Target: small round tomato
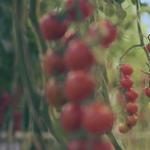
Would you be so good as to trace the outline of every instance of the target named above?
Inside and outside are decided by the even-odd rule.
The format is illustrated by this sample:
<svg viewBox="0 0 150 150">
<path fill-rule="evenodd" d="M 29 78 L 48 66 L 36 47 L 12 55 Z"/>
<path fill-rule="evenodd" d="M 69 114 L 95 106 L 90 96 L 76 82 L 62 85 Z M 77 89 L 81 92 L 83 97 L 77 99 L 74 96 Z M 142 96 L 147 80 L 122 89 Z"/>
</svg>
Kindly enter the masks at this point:
<svg viewBox="0 0 150 150">
<path fill-rule="evenodd" d="M 103 134 L 111 130 L 114 122 L 114 118 L 115 118 L 111 108 L 106 104 L 104 103 L 94 102 L 92 103 L 86 107 L 85 107 L 82 117 L 82 126 L 90 133 L 95 135 L 98 134 Z"/>
<path fill-rule="evenodd" d="M 59 20 L 57 17 L 58 14 L 56 13 L 46 13 L 48 14 L 44 14 L 41 19 L 40 22 L 40 30 L 42 35 L 44 39 L 49 41 L 56 40 L 57 40 L 63 37 L 63 36 L 67 30 L 68 28 L 68 22 L 66 20 L 60 21 Z"/>
<path fill-rule="evenodd" d="M 62 86 L 60 84 L 53 80 L 49 81 L 46 85 L 45 91 L 46 97 L 46 102 L 51 105 L 57 107 L 62 106 L 66 101 L 65 95 L 64 95 Z"/>
<path fill-rule="evenodd" d="M 150 87 L 149 87 L 145 89 L 144 88 L 144 92 L 147 97 L 150 97 Z"/>
<path fill-rule="evenodd" d="M 150 54 L 150 45 L 149 43 L 146 47 L 147 50 Z"/>
<path fill-rule="evenodd" d="M 102 20 L 100 23 L 100 31 L 102 31 L 102 36 L 100 40 L 100 43 L 102 47 L 106 48 L 110 46 L 117 38 L 118 36 L 118 32 L 116 27 L 108 20 Z"/>
<path fill-rule="evenodd" d="M 135 101 L 133 100 L 137 99 L 138 95 L 137 91 L 135 89 L 131 88 L 126 92 L 126 94 L 125 95 L 128 101 Z"/>
<path fill-rule="evenodd" d="M 132 86 L 133 85 L 133 81 L 131 77 L 130 76 L 126 76 L 122 78 L 120 82 L 120 84 L 121 84 L 123 88 L 130 89 Z"/>
<path fill-rule="evenodd" d="M 56 52 L 54 51 L 47 51 L 47 52 L 44 57 L 44 66 L 45 70 L 48 75 L 53 76 L 56 74 L 58 74 L 63 73 L 66 69 L 63 58 Z"/>
<path fill-rule="evenodd" d="M 130 102 L 126 104 L 126 108 L 125 106 L 127 112 L 131 114 L 136 114 L 138 110 L 138 107 L 136 103 L 132 103 Z"/>
<path fill-rule="evenodd" d="M 93 149 L 91 150 L 113 150 L 114 149 L 111 143 L 107 141 L 94 141 L 93 143 L 93 147 L 92 145 Z"/>
<path fill-rule="evenodd" d="M 81 125 L 81 121 L 82 109 L 80 105 L 75 104 L 71 103 L 68 103 L 64 105 L 62 109 L 61 116 L 61 123 L 63 127 L 66 131 L 71 132 L 77 131 L 80 127 Z"/>
<path fill-rule="evenodd" d="M 88 142 L 83 140 L 74 140 L 70 142 L 67 148 L 67 150 L 87 150 L 88 146 Z"/>
<path fill-rule="evenodd" d="M 63 46 L 64 45 L 68 44 L 71 40 L 72 40 L 77 37 L 77 32 L 75 30 L 71 30 L 67 32 L 66 32 L 62 39 Z"/>
<path fill-rule="evenodd" d="M 121 67 L 121 72 L 125 75 L 129 75 L 129 76 L 133 73 L 133 69 L 131 65 L 132 64 L 126 63 L 124 63 Z"/>
<path fill-rule="evenodd" d="M 126 133 L 132 128 L 127 125 L 128 124 L 121 123 L 120 122 L 118 129 L 120 133 Z"/>
<path fill-rule="evenodd" d="M 68 13 L 67 18 L 72 21 L 76 21 L 74 22 L 79 21 L 85 19 L 88 17 L 90 17 L 93 13 L 93 7 L 91 3 L 87 0 L 76 0 L 78 1 L 74 0 L 67 0 L 66 4 L 65 2 L 65 7 L 66 9 L 70 9 L 72 10 Z"/>
<path fill-rule="evenodd" d="M 135 126 L 137 123 L 137 116 L 135 115 L 130 115 L 132 116 L 128 116 L 126 119 L 126 123 L 132 126 Z"/>
<path fill-rule="evenodd" d="M 64 56 L 64 60 L 65 64 L 67 67 L 67 68 L 76 70 L 77 69 L 83 69 L 87 70 L 88 69 L 92 66 L 94 62 L 94 58 L 90 51 L 90 49 L 84 41 L 80 39 L 74 39 L 76 40 L 72 40 L 69 44 L 65 52 Z"/>
<path fill-rule="evenodd" d="M 81 102 L 81 101 L 86 99 L 87 98 L 94 92 L 96 83 L 94 77 L 90 74 L 82 70 L 77 70 L 75 71 L 70 71 L 67 75 L 65 81 L 65 85 L 64 89 L 65 89 L 66 96 L 70 101 L 77 102 Z"/>
</svg>

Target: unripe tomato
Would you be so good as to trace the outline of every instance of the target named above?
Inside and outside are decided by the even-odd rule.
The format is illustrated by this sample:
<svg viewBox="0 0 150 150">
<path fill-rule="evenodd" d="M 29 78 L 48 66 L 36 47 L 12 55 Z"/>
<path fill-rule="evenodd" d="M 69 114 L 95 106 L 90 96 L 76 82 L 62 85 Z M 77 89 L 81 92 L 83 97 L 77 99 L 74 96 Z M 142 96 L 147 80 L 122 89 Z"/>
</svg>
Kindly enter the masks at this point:
<svg viewBox="0 0 150 150">
<path fill-rule="evenodd" d="M 111 108 L 106 104 L 104 103 L 94 102 L 92 103 L 86 107 L 85 107 L 82 118 L 82 125 L 89 133 L 94 134 L 103 134 L 111 130 L 114 122 L 114 115 Z"/>
<path fill-rule="evenodd" d="M 147 50 L 150 54 L 150 45 L 149 43 L 146 47 Z"/>
<path fill-rule="evenodd" d="M 56 74 L 58 74 L 63 73 L 66 69 L 63 58 L 56 52 L 54 51 L 47 51 L 47 52 L 44 57 L 44 66 L 45 70 L 48 75 L 53 76 Z"/>
<path fill-rule="evenodd" d="M 128 116 L 126 119 L 126 123 L 132 126 L 135 126 L 137 123 L 137 116 L 135 115 L 131 115 L 133 116 Z"/>
<path fill-rule="evenodd" d="M 93 13 L 93 7 L 91 3 L 87 0 L 67 0 L 66 4 L 65 2 L 65 7 L 66 9 L 70 9 L 72 10 L 68 13 L 67 18 L 72 21 L 78 21 L 88 18 L 86 17 L 90 17 Z M 77 7 L 76 5 L 77 2 Z"/>
<path fill-rule="evenodd" d="M 44 39 L 49 41 L 56 40 L 57 40 L 63 37 L 63 36 L 67 30 L 68 28 L 68 22 L 65 20 L 62 21 L 58 20 L 57 15 L 59 14 L 55 13 L 46 13 L 48 14 L 44 14 L 41 19 L 40 22 L 40 30 L 42 35 Z"/>
<path fill-rule="evenodd" d="M 121 84 L 123 88 L 130 89 L 132 86 L 133 85 L 133 81 L 131 77 L 130 76 L 126 76 L 122 78 L 120 82 L 120 84 Z"/>
<path fill-rule="evenodd" d="M 132 128 L 127 125 L 128 124 L 121 123 L 120 122 L 118 129 L 120 133 L 126 133 Z"/>
<path fill-rule="evenodd" d="M 128 63 L 124 63 L 121 67 L 121 72 L 125 75 L 129 75 L 129 76 L 133 73 L 133 69 L 131 65 Z"/>
<path fill-rule="evenodd" d="M 108 20 L 102 20 L 100 23 L 100 30 L 101 30 L 103 34 L 101 39 L 100 42 L 101 46 L 105 48 L 109 47 L 118 37 L 118 32 L 115 26 Z"/>
<path fill-rule="evenodd" d="M 66 131 L 71 132 L 77 131 L 80 127 L 81 125 L 81 121 L 82 109 L 80 105 L 75 104 L 71 103 L 67 103 L 67 105 L 66 103 L 62 109 L 61 118 L 61 123 L 63 127 Z"/>
<path fill-rule="evenodd" d="M 52 80 L 50 81 L 46 84 L 45 95 L 46 93 L 46 99 L 47 103 L 53 106 L 58 107 L 63 105 L 66 101 L 65 94 L 64 96 L 63 89 L 60 84 L 53 80 Z"/>
<path fill-rule="evenodd" d="M 72 40 L 69 44 L 65 52 L 64 56 L 64 60 L 65 64 L 67 67 L 67 68 L 75 70 L 76 69 L 83 69 L 87 70 L 88 69 L 92 66 L 94 62 L 94 58 L 90 51 L 90 49 L 84 41 L 80 39 L 74 39 L 76 40 Z"/>
<path fill-rule="evenodd" d="M 131 114 L 136 114 L 138 110 L 138 107 L 136 103 L 131 103 L 130 101 L 127 105 L 126 103 L 126 107 L 125 107 L 127 112 Z"/>
<path fill-rule="evenodd" d="M 144 92 L 147 97 L 150 97 L 150 87 L 149 87 L 145 89 L 144 88 Z"/>
<path fill-rule="evenodd" d="M 75 71 L 70 71 L 67 75 L 65 81 L 65 88 L 64 86 L 65 90 L 66 96 L 68 99 L 69 100 L 75 102 L 80 102 L 84 100 L 88 97 L 93 93 L 95 89 L 95 85 L 96 83 L 94 77 L 90 74 L 82 70 L 77 70 Z"/>
<path fill-rule="evenodd" d="M 125 95 L 128 101 L 135 101 L 133 100 L 137 99 L 138 95 L 137 91 L 135 89 L 131 88 L 126 92 L 126 94 Z"/>
<path fill-rule="evenodd" d="M 94 141 L 93 144 L 93 149 L 91 150 L 113 150 L 114 149 L 111 143 L 107 141 Z"/>
</svg>

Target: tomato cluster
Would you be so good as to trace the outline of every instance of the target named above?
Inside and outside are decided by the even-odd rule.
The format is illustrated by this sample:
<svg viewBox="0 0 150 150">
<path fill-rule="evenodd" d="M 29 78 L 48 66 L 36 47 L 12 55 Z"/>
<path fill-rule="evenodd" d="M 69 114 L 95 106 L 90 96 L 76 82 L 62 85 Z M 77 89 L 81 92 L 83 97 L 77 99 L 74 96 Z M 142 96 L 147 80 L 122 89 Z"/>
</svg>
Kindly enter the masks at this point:
<svg viewBox="0 0 150 150">
<path fill-rule="evenodd" d="M 44 60 L 43 59 L 45 71 L 50 77 L 55 77 L 47 82 L 45 90 L 46 102 L 53 107 L 59 107 L 63 106 L 62 108 L 60 120 L 63 128 L 70 133 L 78 131 L 82 128 L 87 132 L 94 135 L 103 135 L 111 130 L 115 119 L 112 109 L 106 104 L 101 102 L 93 102 L 90 104 L 85 106 L 84 103 L 94 92 L 96 88 L 96 81 L 93 75 L 89 71 L 96 62 L 94 55 L 92 52 L 92 46 L 85 40 L 81 37 L 77 31 L 67 31 L 70 23 L 76 23 L 84 20 L 89 17 L 93 15 L 94 8 L 91 3 L 87 0 L 67 0 L 65 4 L 66 10 L 64 14 L 59 13 L 55 13 L 55 12 L 43 15 L 41 20 L 40 25 L 41 34 L 46 41 L 52 41 L 61 40 L 61 46 L 57 48 L 53 51 L 49 50 L 45 53 Z M 92 23 L 86 33 L 87 37 L 87 40 L 91 39 L 97 41 L 96 45 L 100 45 L 101 48 L 106 48 L 114 42 L 118 36 L 118 32 L 115 26 L 108 20 L 104 20 L 100 21 L 99 25 Z M 92 144 L 90 144 L 86 141 L 78 140 L 80 141 L 72 141 L 68 147 L 68 150 L 87 149 L 91 145 L 92 149 L 97 150 L 99 149 L 112 150 L 112 147 L 110 143 L 101 141 L 92 141 Z M 63 80 L 58 80 L 62 77 L 64 77 Z"/>
<path fill-rule="evenodd" d="M 125 105 L 126 113 L 127 111 L 126 123 L 121 123 L 119 126 L 119 130 L 121 133 L 125 133 L 129 131 L 131 128 L 137 124 L 137 115 L 138 107 L 136 101 L 137 97 L 138 99 L 138 94 L 136 90 L 133 87 L 133 81 L 131 77 L 132 72 L 133 74 L 133 69 L 131 65 L 129 63 L 125 63 L 121 66 L 120 70 L 122 75 L 122 80 L 121 78 L 120 83 L 123 89 L 123 91 L 125 98 L 126 101 L 125 102 L 126 104 Z"/>
</svg>

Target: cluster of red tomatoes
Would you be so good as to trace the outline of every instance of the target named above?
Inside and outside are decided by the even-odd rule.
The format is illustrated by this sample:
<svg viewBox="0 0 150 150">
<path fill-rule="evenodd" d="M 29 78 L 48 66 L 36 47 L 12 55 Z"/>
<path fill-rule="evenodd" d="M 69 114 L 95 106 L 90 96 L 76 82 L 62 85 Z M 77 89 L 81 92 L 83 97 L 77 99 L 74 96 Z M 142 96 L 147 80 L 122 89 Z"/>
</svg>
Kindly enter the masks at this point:
<svg viewBox="0 0 150 150">
<path fill-rule="evenodd" d="M 66 11 L 62 14 L 54 12 L 43 15 L 40 22 L 40 30 L 42 35 L 45 40 L 50 41 L 62 40 L 63 51 L 61 51 L 59 47 L 52 51 L 47 51 L 44 57 L 44 64 L 45 70 L 48 75 L 52 77 L 65 75 L 65 78 L 63 82 L 57 81 L 57 77 L 49 80 L 49 81 L 46 85 L 45 91 L 47 103 L 55 107 L 59 107 L 63 105 L 60 119 L 63 127 L 66 131 L 70 133 L 75 132 L 81 129 L 86 130 L 90 134 L 95 135 L 103 135 L 111 130 L 115 119 L 112 109 L 106 104 L 101 102 L 93 102 L 86 106 L 82 103 L 94 93 L 96 86 L 96 82 L 94 76 L 88 71 L 96 62 L 95 58 L 92 52 L 92 47 L 87 44 L 86 40 L 84 40 L 79 36 L 77 31 L 71 32 L 66 32 L 68 28 L 69 23 L 77 23 L 91 16 L 92 16 L 94 10 L 92 4 L 87 0 L 68 0 L 65 4 Z M 101 48 L 105 48 L 109 46 L 115 41 L 118 36 L 118 32 L 115 26 L 111 22 L 107 20 L 102 20 L 99 24 L 93 23 L 90 26 L 86 34 L 88 38 L 94 41 L 98 41 L 97 43 Z M 103 141 L 96 141 L 98 140 L 91 141 L 87 141 L 80 139 L 72 140 L 68 146 L 68 150 L 72 150 L 85 149 L 91 148 L 94 150 L 112 150 L 113 148 L 111 142 Z"/>
<path fill-rule="evenodd" d="M 125 133 L 128 132 L 131 128 L 137 124 L 137 113 L 138 109 L 137 105 L 136 100 L 138 96 L 138 95 L 137 91 L 133 88 L 133 81 L 131 77 L 132 72 L 133 74 L 133 69 L 131 65 L 129 63 L 125 63 L 121 66 L 121 70 L 120 68 L 123 77 L 122 78 L 120 81 L 120 83 L 123 88 L 123 92 L 125 96 L 125 103 L 126 103 L 125 107 L 127 115 L 126 119 L 126 123 L 121 123 L 119 126 L 119 130 L 121 133 Z"/>
</svg>

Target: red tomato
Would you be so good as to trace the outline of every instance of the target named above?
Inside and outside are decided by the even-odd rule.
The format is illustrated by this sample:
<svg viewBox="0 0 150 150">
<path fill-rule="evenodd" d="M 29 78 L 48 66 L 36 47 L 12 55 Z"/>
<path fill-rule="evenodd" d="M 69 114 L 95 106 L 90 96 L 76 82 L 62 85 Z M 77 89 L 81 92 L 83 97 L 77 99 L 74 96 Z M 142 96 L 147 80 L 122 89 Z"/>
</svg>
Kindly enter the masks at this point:
<svg viewBox="0 0 150 150">
<path fill-rule="evenodd" d="M 131 65 L 128 63 L 124 63 L 121 67 L 121 72 L 125 75 L 129 75 L 129 76 L 133 73 L 133 69 Z"/>
<path fill-rule="evenodd" d="M 62 39 L 62 41 L 63 45 L 68 44 L 72 39 L 76 38 L 77 34 L 78 33 L 74 30 L 69 30 L 71 31 L 66 32 Z"/>
<path fill-rule="evenodd" d="M 91 150 L 113 150 L 114 149 L 111 143 L 106 141 L 94 141 L 93 145 L 93 149 Z"/>
<path fill-rule="evenodd" d="M 137 99 L 138 95 L 137 91 L 134 89 L 132 88 L 128 90 L 125 95 L 128 101 L 135 101 L 133 100 Z"/>
<path fill-rule="evenodd" d="M 132 125 L 130 126 L 135 126 L 137 123 L 137 116 L 135 115 L 131 115 L 133 116 L 128 116 L 126 119 L 127 124 Z"/>
<path fill-rule="evenodd" d="M 112 127 L 114 122 L 114 118 L 115 118 L 113 113 L 110 107 L 104 103 L 94 102 L 89 105 L 90 106 L 85 107 L 84 112 L 82 118 L 82 124 L 83 126 L 89 133 L 94 134 L 103 134 L 111 130 Z"/>
<path fill-rule="evenodd" d="M 47 103 L 53 106 L 58 107 L 63 105 L 66 101 L 65 94 L 64 96 L 63 90 L 60 84 L 53 80 L 49 81 L 46 85 L 45 93 L 46 95 L 46 99 Z"/>
<path fill-rule="evenodd" d="M 120 123 L 118 129 L 120 133 L 126 133 L 132 128 L 130 127 L 126 124 Z"/>
<path fill-rule="evenodd" d="M 68 22 L 66 20 L 60 21 L 58 20 L 57 15 L 59 14 L 55 13 L 46 13 L 48 14 L 44 14 L 41 19 L 40 22 L 40 30 L 42 35 L 44 39 L 49 41 L 56 40 L 57 40 L 63 37 L 63 36 L 67 30 L 68 28 Z"/>
<path fill-rule="evenodd" d="M 96 83 L 94 77 L 90 74 L 82 70 L 78 70 L 74 71 L 70 71 L 67 75 L 65 81 L 65 91 L 67 98 L 71 101 L 76 102 L 80 102 L 84 100 L 90 96 L 94 91 L 95 89 L 95 85 Z"/>
<path fill-rule="evenodd" d="M 127 112 L 131 114 L 136 114 L 138 110 L 138 107 L 136 103 L 131 103 L 130 101 L 127 105 L 126 103 L 126 107 L 125 107 Z"/>
<path fill-rule="evenodd" d="M 99 34 L 100 34 L 99 26 L 94 22 L 92 23 L 91 23 L 88 30 L 88 34 L 89 38 L 96 38 L 97 36 L 97 39 Z"/>
<path fill-rule="evenodd" d="M 45 71 L 46 71 L 48 75 L 53 76 L 57 73 L 63 73 L 66 69 L 64 62 L 62 57 L 54 51 L 47 51 L 47 52 L 44 57 L 44 65 Z"/>
<path fill-rule="evenodd" d="M 78 21 L 88 18 L 86 17 L 90 17 L 93 13 L 93 7 L 91 3 L 87 0 L 76 0 L 78 1 L 74 0 L 67 0 L 67 2 L 65 4 L 66 9 L 70 9 L 72 10 L 68 13 L 67 18 L 72 21 Z M 76 4 L 77 1 L 77 6 L 75 6 Z"/>
<path fill-rule="evenodd" d="M 93 64 L 94 62 L 94 58 L 90 51 L 90 49 L 84 41 L 80 39 L 74 39 L 76 40 L 72 40 L 69 44 L 65 52 L 64 57 L 64 61 L 66 66 L 70 69 L 75 69 L 73 70 L 80 69 L 86 69 L 86 70 L 90 68 Z"/>
<path fill-rule="evenodd" d="M 121 84 L 123 88 L 130 89 L 132 86 L 133 85 L 133 81 L 131 77 L 130 76 L 126 76 L 122 78 L 120 82 L 120 84 Z"/>
<path fill-rule="evenodd" d="M 149 87 L 145 89 L 144 88 L 144 92 L 147 97 L 150 97 L 150 87 Z"/>
<path fill-rule="evenodd" d="M 105 48 L 109 47 L 118 37 L 118 32 L 115 26 L 108 20 L 102 20 L 100 23 L 100 29 L 102 32 L 102 37 L 100 41 L 101 46 Z"/>
<path fill-rule="evenodd" d="M 150 54 L 150 45 L 149 43 L 146 47 L 147 50 Z"/>
<path fill-rule="evenodd" d="M 73 132 L 78 130 L 80 128 L 81 124 L 81 120 L 82 110 L 80 105 L 75 104 L 71 103 L 66 103 L 68 104 L 65 104 L 62 110 L 61 117 L 61 123 L 64 129 L 69 132 Z"/>
</svg>

